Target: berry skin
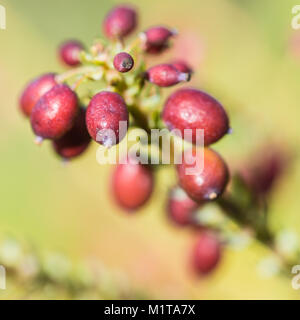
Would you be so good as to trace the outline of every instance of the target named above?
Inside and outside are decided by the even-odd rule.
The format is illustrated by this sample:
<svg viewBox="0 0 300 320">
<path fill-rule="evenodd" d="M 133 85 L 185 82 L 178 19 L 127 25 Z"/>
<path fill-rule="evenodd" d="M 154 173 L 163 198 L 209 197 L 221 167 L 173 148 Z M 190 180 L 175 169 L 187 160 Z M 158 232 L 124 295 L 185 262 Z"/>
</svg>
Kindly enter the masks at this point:
<svg viewBox="0 0 300 320">
<path fill-rule="evenodd" d="M 217 266 L 220 260 L 222 253 L 222 249 L 221 244 L 219 240 L 216 235 L 211 232 L 206 231 L 201 233 L 198 237 L 192 252 L 192 264 L 193 268 L 197 274 L 202 275 L 206 275 L 213 271 Z"/>
<path fill-rule="evenodd" d="M 79 55 L 82 50 L 84 50 L 84 47 L 79 41 L 75 40 L 70 40 L 65 42 L 60 46 L 59 51 L 59 56 L 62 62 L 69 66 L 76 66 L 80 65 L 81 61 L 80 63 Z"/>
<path fill-rule="evenodd" d="M 102 91 L 94 96 L 91 100 L 87 109 L 86 116 L 86 122 L 89 133 L 93 140 L 107 147 L 111 147 L 112 145 L 117 144 L 123 139 L 126 134 L 128 126 L 129 119 L 129 115 L 124 99 L 117 93 L 106 91 Z M 119 122 L 124 120 L 127 124 L 126 128 L 126 132 L 119 132 Z M 106 133 L 105 130 L 109 130 Z"/>
<path fill-rule="evenodd" d="M 152 83 L 158 86 L 163 87 L 169 87 L 177 84 L 184 81 L 189 81 L 190 79 L 190 74 L 186 73 L 183 73 L 178 70 L 173 66 L 170 64 L 162 64 L 154 66 L 147 71 L 147 79 Z"/>
<path fill-rule="evenodd" d="M 39 100 L 33 109 L 31 115 L 31 122 L 32 128 L 38 138 L 49 139 L 60 139 L 65 133 L 71 129 L 73 125 L 78 112 L 78 100 L 76 95 L 67 85 L 61 84 L 63 85 L 56 85 Z"/>
<path fill-rule="evenodd" d="M 112 189 L 115 199 L 120 206 L 124 209 L 129 211 L 133 211 L 138 209 L 144 205 L 149 199 L 152 193 L 153 189 L 154 179 L 152 170 L 147 166 L 141 164 L 137 162 L 134 158 L 130 157 L 126 164 L 118 164 L 115 169 L 112 179 Z"/>
<path fill-rule="evenodd" d="M 171 221 L 178 226 L 185 226 L 193 223 L 193 214 L 200 205 L 194 201 L 186 194 L 184 190 L 179 187 L 175 187 L 170 191 L 168 200 L 167 209 L 168 215 Z"/>
<path fill-rule="evenodd" d="M 206 201 L 213 200 L 219 197 L 224 191 L 229 180 L 229 171 L 224 161 L 220 156 L 220 155 L 211 149 L 205 148 L 198 150 L 200 157 L 195 161 L 194 157 L 196 156 L 196 149 L 193 148 L 185 152 L 182 163 L 177 165 L 177 171 L 180 185 L 191 198 L 199 203 Z M 188 172 L 192 169 L 195 172 Z"/>
<path fill-rule="evenodd" d="M 41 76 L 35 79 L 27 85 L 20 99 L 20 107 L 25 116 L 30 116 L 31 112 L 33 108 L 40 98 L 57 84 L 55 80 L 55 74 L 51 73 L 49 73 Z"/>
<path fill-rule="evenodd" d="M 192 69 L 185 61 L 181 60 L 177 60 L 172 63 L 172 64 L 175 68 L 181 72 L 186 73 L 190 73 L 190 75 L 193 71 Z"/>
<path fill-rule="evenodd" d="M 168 99 L 165 104 L 162 115 L 163 120 L 169 130 L 178 129 L 181 131 L 182 137 L 184 137 L 184 129 L 192 129 L 192 133 L 191 142 L 195 144 L 196 142 L 196 129 L 204 129 L 204 144 L 207 146 L 221 139 L 229 130 L 229 120 L 227 115 L 221 104 L 211 96 L 199 90 L 188 88 L 183 89 L 180 89 L 173 93 Z"/>
<path fill-rule="evenodd" d="M 82 154 L 87 148 L 91 142 L 91 138 L 88 132 L 86 127 L 85 116 L 86 113 L 85 108 L 80 108 L 73 127 L 63 136 L 59 139 L 53 141 L 52 144 L 54 149 L 58 155 L 65 159 L 70 159 L 78 156 Z"/>
<path fill-rule="evenodd" d="M 176 30 L 171 30 L 165 27 L 161 26 L 156 26 L 150 28 L 143 33 L 145 37 L 145 46 L 146 52 L 151 53 L 159 53 L 163 51 L 164 49 L 168 48 L 168 43 L 169 39 L 177 34 Z"/>
<path fill-rule="evenodd" d="M 106 17 L 104 21 L 103 26 L 104 32 L 108 38 L 123 38 L 131 33 L 136 28 L 137 24 L 137 14 L 135 10 L 131 7 L 127 6 L 117 6 L 110 11 Z"/>
<path fill-rule="evenodd" d="M 131 55 L 125 52 L 120 52 L 122 53 L 118 53 L 114 58 L 113 63 L 116 70 L 122 73 L 128 72 L 129 71 L 133 68 L 134 64 L 134 61 Z"/>
</svg>

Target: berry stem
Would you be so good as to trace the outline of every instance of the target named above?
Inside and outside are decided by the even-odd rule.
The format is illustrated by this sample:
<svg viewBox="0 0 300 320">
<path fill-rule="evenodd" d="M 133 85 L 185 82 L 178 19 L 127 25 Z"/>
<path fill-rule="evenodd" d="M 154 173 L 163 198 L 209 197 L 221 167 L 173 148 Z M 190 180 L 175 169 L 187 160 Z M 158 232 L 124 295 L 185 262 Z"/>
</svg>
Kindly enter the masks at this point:
<svg viewBox="0 0 300 320">
<path fill-rule="evenodd" d="M 88 73 L 93 73 L 99 71 L 100 68 L 99 67 L 91 66 L 82 66 L 84 67 L 80 67 L 69 70 L 59 75 L 57 75 L 55 79 L 57 83 L 62 83 L 73 77 L 77 75 L 84 75 Z"/>
</svg>

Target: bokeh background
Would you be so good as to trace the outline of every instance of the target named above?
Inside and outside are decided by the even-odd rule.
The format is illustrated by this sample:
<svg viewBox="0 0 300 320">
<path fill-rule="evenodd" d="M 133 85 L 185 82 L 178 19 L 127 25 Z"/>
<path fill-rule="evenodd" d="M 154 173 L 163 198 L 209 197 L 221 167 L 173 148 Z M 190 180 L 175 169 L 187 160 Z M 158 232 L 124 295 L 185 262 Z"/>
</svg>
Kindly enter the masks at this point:
<svg viewBox="0 0 300 320">
<path fill-rule="evenodd" d="M 187 231 L 174 228 L 167 220 L 164 208 L 168 189 L 176 180 L 170 168 L 159 173 L 152 203 L 133 216 L 126 215 L 110 200 L 109 183 L 111 167 L 99 165 L 96 161 L 96 145 L 92 146 L 82 157 L 65 167 L 55 155 L 47 142 L 40 148 L 33 143 L 33 135 L 27 122 L 18 110 L 18 97 L 25 83 L 37 75 L 46 72 L 63 70 L 56 56 L 56 46 L 66 38 L 78 38 L 89 46 L 95 37 L 101 36 L 101 24 L 105 13 L 119 1 L 86 0 L 1 0 L 7 11 L 7 30 L 0 32 L 0 155 L 0 238 L 12 237 L 30 244 L 39 252 L 60 252 L 75 264 L 91 260 L 100 264 L 116 282 L 121 281 L 147 298 L 194 299 L 299 299 L 300 293 L 292 289 L 290 279 L 278 277 L 262 278 L 257 271 L 257 264 L 268 251 L 256 243 L 243 250 L 227 249 L 220 266 L 214 274 L 204 279 L 197 279 L 191 276 L 188 267 L 189 249 L 194 236 Z M 223 103 L 230 114 L 234 133 L 214 146 L 225 158 L 232 170 L 248 159 L 261 146 L 277 141 L 297 154 L 300 143 L 299 119 L 300 115 L 300 57 L 297 52 L 297 41 L 291 46 L 291 39 L 297 33 L 291 28 L 292 8 L 296 3 L 289 0 L 218 0 L 203 1 L 192 0 L 131 0 L 140 10 L 140 30 L 150 25 L 163 24 L 176 27 L 181 32 L 173 50 L 156 60 L 165 61 L 171 57 L 185 57 L 196 70 L 192 84 L 209 92 Z M 290 229 L 300 234 L 300 163 L 296 155 L 293 165 L 273 194 L 270 208 L 272 225 L 276 228 Z M 5 291 L 0 289 L 0 298 L 70 298 L 54 291 L 41 290 L 27 295 L 25 286 L 9 280 Z M 264 156 L 262 151 L 256 157 Z"/>
</svg>

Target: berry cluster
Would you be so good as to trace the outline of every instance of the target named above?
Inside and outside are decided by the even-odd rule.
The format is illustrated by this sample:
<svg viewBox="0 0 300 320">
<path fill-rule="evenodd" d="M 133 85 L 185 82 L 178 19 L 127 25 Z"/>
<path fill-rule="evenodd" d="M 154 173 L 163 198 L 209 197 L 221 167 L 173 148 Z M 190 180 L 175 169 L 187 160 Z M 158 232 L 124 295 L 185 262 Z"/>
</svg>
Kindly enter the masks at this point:
<svg viewBox="0 0 300 320">
<path fill-rule="evenodd" d="M 128 44 L 124 41 L 137 27 L 137 14 L 135 9 L 129 6 L 118 6 L 109 12 L 103 23 L 103 31 L 108 40 L 96 40 L 88 51 L 80 42 L 73 40 L 63 43 L 59 49 L 59 58 L 66 66 L 73 67 L 62 74 L 45 74 L 33 80 L 25 89 L 20 100 L 20 107 L 25 116 L 30 118 L 31 127 L 36 136 L 36 142 L 40 143 L 45 139 L 51 140 L 54 151 L 63 159 L 72 159 L 82 154 L 87 148 L 92 140 L 105 147 L 109 148 L 120 143 L 130 128 L 139 127 L 148 132 L 152 129 L 159 129 L 165 127 L 170 131 L 174 130 L 183 136 L 186 129 L 190 130 L 191 134 L 189 138 L 185 138 L 190 147 L 189 152 L 185 153 L 182 163 L 176 165 L 179 183 L 169 194 L 167 211 L 169 216 L 175 224 L 183 226 L 195 226 L 194 214 L 198 208 L 222 195 L 229 181 L 229 172 L 223 158 L 208 146 L 218 141 L 230 130 L 228 116 L 220 103 L 207 93 L 193 88 L 181 88 L 169 96 L 161 111 L 161 88 L 172 86 L 189 81 L 193 72 L 190 66 L 184 60 L 176 60 L 146 68 L 144 55 L 157 55 L 168 49 L 172 39 L 177 35 L 174 30 L 161 25 L 148 28 Z M 117 165 L 112 178 L 112 191 L 118 204 L 123 208 L 131 212 L 138 209 L 148 201 L 152 193 L 154 185 L 154 168 L 149 165 L 140 163 L 134 155 L 128 155 L 126 161 Z M 206 274 L 214 269 L 218 262 L 221 254 L 221 244 L 217 234 L 211 231 L 198 228 L 199 233 L 193 253 L 193 266 L 198 273 Z M 201 155 L 204 165 L 191 175 L 187 174 L 187 169 L 192 166 L 191 161 L 197 155 L 196 148 L 202 148 Z M 204 131 L 204 145 L 198 145 L 197 134 L 198 128 Z M 125 123 L 125 132 L 120 132 L 120 122 Z M 89 90 L 78 90 L 84 83 Z"/>
</svg>

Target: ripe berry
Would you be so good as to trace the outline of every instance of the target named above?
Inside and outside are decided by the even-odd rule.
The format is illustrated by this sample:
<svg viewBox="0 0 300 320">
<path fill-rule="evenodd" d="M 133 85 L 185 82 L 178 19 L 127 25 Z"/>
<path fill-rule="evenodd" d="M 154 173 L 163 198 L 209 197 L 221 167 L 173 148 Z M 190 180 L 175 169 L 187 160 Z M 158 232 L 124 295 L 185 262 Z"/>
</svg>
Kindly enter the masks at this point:
<svg viewBox="0 0 300 320">
<path fill-rule="evenodd" d="M 78 112 L 78 102 L 76 94 L 66 85 L 56 85 L 39 100 L 33 109 L 31 115 L 31 123 L 33 130 L 37 136 L 37 137 L 45 139 L 60 139 L 67 131 L 71 129 Z"/>
<path fill-rule="evenodd" d="M 184 190 L 179 187 L 171 189 L 169 196 L 167 208 L 169 218 L 176 224 L 180 226 L 184 226 L 193 223 L 193 214 L 200 205 L 194 201 L 188 196 Z"/>
<path fill-rule="evenodd" d="M 177 165 L 177 171 L 180 185 L 193 200 L 201 203 L 205 201 L 215 199 L 221 195 L 225 189 L 229 179 L 229 172 L 227 166 L 224 161 L 220 156 L 220 155 L 211 149 L 205 148 L 198 150 L 198 158 L 193 158 L 197 156 L 196 150 L 194 148 L 185 152 L 182 163 Z M 193 170 L 193 172 L 189 172 L 189 170 Z"/>
<path fill-rule="evenodd" d="M 113 63 L 116 70 L 123 73 L 130 71 L 133 67 L 134 65 L 134 61 L 131 55 L 125 52 L 120 52 L 122 53 L 118 53 L 114 58 Z"/>
<path fill-rule="evenodd" d="M 107 37 L 112 38 L 122 38 L 126 36 L 132 32 L 136 28 L 137 22 L 137 14 L 135 10 L 131 7 L 127 6 L 117 6 L 110 11 L 106 17 L 103 24 L 104 31 Z"/>
<path fill-rule="evenodd" d="M 171 30 L 165 27 L 161 26 L 156 26 L 150 28 L 144 32 L 145 38 L 145 48 L 148 53 L 159 53 L 165 49 L 168 48 L 168 41 L 172 36 L 176 35 L 176 31 L 175 30 Z"/>
<path fill-rule="evenodd" d="M 84 47 L 79 41 L 75 40 L 71 40 L 64 42 L 60 47 L 59 52 L 59 56 L 62 62 L 69 66 L 78 66 L 80 63 L 79 55 L 82 50 L 84 50 Z"/>
<path fill-rule="evenodd" d="M 111 147 L 112 145 L 117 144 L 124 138 L 127 132 L 128 125 L 129 119 L 129 114 L 125 102 L 121 96 L 117 93 L 106 91 L 102 91 L 94 96 L 91 100 L 87 109 L 86 116 L 86 122 L 89 133 L 92 138 L 97 142 L 107 147 Z M 126 127 L 124 133 L 119 130 L 120 121 L 126 122 Z"/>
<path fill-rule="evenodd" d="M 73 127 L 63 136 L 59 139 L 53 141 L 52 143 L 55 150 L 58 155 L 65 159 L 70 159 L 78 156 L 84 152 L 90 144 L 91 138 L 88 132 L 86 127 L 85 116 L 86 112 L 84 108 L 80 108 Z"/>
<path fill-rule="evenodd" d="M 57 84 L 55 80 L 55 75 L 56 74 L 50 73 L 41 76 L 35 79 L 27 85 L 20 99 L 20 107 L 25 116 L 30 116 L 31 112 L 33 108 L 40 98 Z"/>
<path fill-rule="evenodd" d="M 209 95 L 196 89 L 184 88 L 177 91 L 170 96 L 165 104 L 162 116 L 165 123 L 169 130 L 178 129 L 181 131 L 182 137 L 184 136 L 184 129 L 192 129 L 192 133 L 191 142 L 195 144 L 196 142 L 196 129 L 204 129 L 204 144 L 209 145 L 217 141 L 225 135 L 229 130 L 229 120 L 225 111 L 219 102 Z"/>
<path fill-rule="evenodd" d="M 154 66 L 147 71 L 147 79 L 152 83 L 157 85 L 158 86 L 163 87 L 167 87 L 172 86 L 179 83 L 179 82 L 188 81 L 190 80 L 190 74 L 186 73 L 183 73 L 178 70 L 173 66 L 170 64 L 162 64 Z"/>
<path fill-rule="evenodd" d="M 181 72 L 186 73 L 190 73 L 190 75 L 193 71 L 192 69 L 185 61 L 181 60 L 177 60 L 172 63 L 172 64 L 175 68 Z"/>
<path fill-rule="evenodd" d="M 201 275 L 205 275 L 211 272 L 215 269 L 218 264 L 220 260 L 222 251 L 221 244 L 216 235 L 211 232 L 205 231 L 200 234 L 197 240 L 193 249 L 192 256 L 192 262 L 193 268 L 197 273 Z"/>
<path fill-rule="evenodd" d="M 150 167 L 138 163 L 136 159 L 129 157 L 126 164 L 118 164 L 115 169 L 112 179 L 112 190 L 115 198 L 118 204 L 123 208 L 130 211 L 137 210 L 147 202 L 151 195 L 153 190 L 153 186 L 154 182 L 153 173 Z"/>
</svg>

